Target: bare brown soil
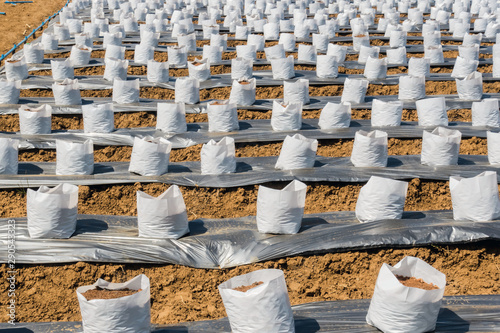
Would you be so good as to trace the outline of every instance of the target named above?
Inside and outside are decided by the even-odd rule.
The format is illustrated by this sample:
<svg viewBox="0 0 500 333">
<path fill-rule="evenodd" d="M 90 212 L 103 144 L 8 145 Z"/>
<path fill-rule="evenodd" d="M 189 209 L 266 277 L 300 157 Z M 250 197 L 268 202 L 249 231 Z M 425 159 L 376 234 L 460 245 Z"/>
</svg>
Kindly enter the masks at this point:
<svg viewBox="0 0 500 333">
<path fill-rule="evenodd" d="M 245 286 L 240 286 L 232 289 L 234 290 L 242 292 L 247 292 L 247 291 L 256 287 L 264 283 L 261 281 L 257 282 L 256 282 L 251 285 Z"/>
<path fill-rule="evenodd" d="M 95 289 L 89 290 L 81 294 L 89 301 L 96 299 L 115 299 L 123 297 L 132 295 L 143 290 L 141 289 L 137 290 L 127 289 L 129 288 L 114 290 L 106 289 L 96 286 Z"/>
<path fill-rule="evenodd" d="M 439 287 L 431 283 L 426 283 L 423 279 L 419 279 L 414 277 L 409 277 L 400 275 L 396 275 L 396 277 L 401 284 L 408 287 L 417 288 L 427 290 L 432 290 L 439 289 Z"/>
</svg>

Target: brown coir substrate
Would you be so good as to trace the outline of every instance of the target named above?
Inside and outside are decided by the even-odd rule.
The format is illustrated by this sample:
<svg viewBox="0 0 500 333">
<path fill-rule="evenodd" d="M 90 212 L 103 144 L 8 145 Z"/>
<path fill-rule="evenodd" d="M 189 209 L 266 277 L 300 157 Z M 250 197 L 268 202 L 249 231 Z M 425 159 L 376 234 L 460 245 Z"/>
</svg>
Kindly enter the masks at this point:
<svg viewBox="0 0 500 333">
<path fill-rule="evenodd" d="M 292 305 L 320 301 L 371 298 L 379 269 L 383 263 L 393 265 L 406 256 L 414 256 L 424 260 L 446 275 L 447 281 L 445 295 L 500 294 L 500 251 L 497 243 L 478 243 L 469 245 L 435 246 L 406 249 L 389 249 L 356 251 L 303 257 L 299 256 L 238 267 L 230 269 L 210 270 L 190 268 L 176 265 L 128 265 L 80 263 L 65 265 L 22 266 L 17 275 L 19 321 L 76 321 L 81 320 L 75 289 L 80 286 L 92 284 L 99 278 L 114 282 L 123 282 L 140 274 L 146 274 L 151 280 L 152 314 L 152 322 L 161 324 L 220 318 L 226 315 L 217 287 L 221 283 L 235 276 L 266 268 L 275 268 L 284 270 Z M 1 306 L 5 305 L 7 286 L 6 278 L 2 277 L 4 285 L 0 294 Z M 7 267 L 0 265 L 1 273 L 6 275 Z"/>
<path fill-rule="evenodd" d="M 247 291 L 256 287 L 264 283 L 261 281 L 257 282 L 256 282 L 250 285 L 244 286 L 240 286 L 232 289 L 234 290 L 242 292 L 247 292 Z"/>
<path fill-rule="evenodd" d="M 136 290 L 132 290 L 127 288 L 123 289 L 112 290 L 108 289 L 104 289 L 96 285 L 95 289 L 91 289 L 81 294 L 89 301 L 96 299 L 114 299 L 132 295 L 142 290 L 143 289 Z"/>
<path fill-rule="evenodd" d="M 439 289 L 439 287 L 431 283 L 426 283 L 423 279 L 419 279 L 414 277 L 409 277 L 400 275 L 396 275 L 397 280 L 402 284 L 405 286 L 409 287 L 422 289 L 427 290 L 432 290 Z"/>
</svg>

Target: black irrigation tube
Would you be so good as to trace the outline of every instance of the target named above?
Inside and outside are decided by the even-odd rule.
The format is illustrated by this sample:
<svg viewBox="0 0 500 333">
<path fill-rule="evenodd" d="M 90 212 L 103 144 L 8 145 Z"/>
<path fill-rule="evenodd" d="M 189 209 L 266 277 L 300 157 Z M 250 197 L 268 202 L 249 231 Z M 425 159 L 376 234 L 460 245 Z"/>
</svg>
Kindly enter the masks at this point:
<svg viewBox="0 0 500 333">
<path fill-rule="evenodd" d="M 30 37 L 34 35 L 37 31 L 43 28 L 43 26 L 59 14 L 62 10 L 64 8 L 69 4 L 71 0 L 67 0 L 66 4 L 57 12 L 45 20 L 36 28 L 20 42 L 18 44 L 14 44 L 13 48 L 8 51 L 4 54 L 0 56 L 0 61 L 2 61 L 8 56 L 15 51 L 18 47 L 27 42 Z"/>
</svg>

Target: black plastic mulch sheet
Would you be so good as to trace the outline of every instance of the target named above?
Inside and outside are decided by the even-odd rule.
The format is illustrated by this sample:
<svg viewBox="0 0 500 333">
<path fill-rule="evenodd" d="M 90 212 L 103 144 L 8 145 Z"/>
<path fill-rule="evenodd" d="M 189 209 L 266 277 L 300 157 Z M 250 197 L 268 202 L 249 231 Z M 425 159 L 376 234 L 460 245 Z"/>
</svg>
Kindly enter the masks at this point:
<svg viewBox="0 0 500 333">
<path fill-rule="evenodd" d="M 290 81 L 301 79 L 307 79 L 309 82 L 309 86 L 322 85 L 343 85 L 346 79 L 364 79 L 364 76 L 360 74 L 339 74 L 338 78 L 327 79 L 317 78 L 315 70 L 295 70 L 296 77 Z M 78 76 L 78 82 L 80 90 L 94 90 L 113 89 L 113 82 L 104 80 L 102 76 Z M 31 76 L 22 82 L 22 89 L 51 89 L 54 81 L 51 76 Z M 220 87 L 231 87 L 233 83 L 233 79 L 231 79 L 231 74 L 219 74 L 213 76 L 208 80 L 200 82 L 200 89 L 208 89 Z M 254 71 L 253 76 L 256 80 L 256 86 L 282 86 L 284 80 L 277 80 L 273 79 L 271 71 Z M 148 82 L 146 75 L 130 75 L 127 80 L 134 80 L 139 79 L 141 87 L 156 87 L 175 90 L 176 77 L 171 77 L 168 83 L 160 83 Z M 380 85 L 398 85 L 401 74 L 390 75 L 385 79 L 370 81 L 371 84 Z M 428 81 L 455 81 L 455 79 L 448 74 L 433 74 L 425 79 Z M 499 81 L 499 78 L 495 78 L 490 74 L 483 74 L 483 82 L 494 82 Z M 352 66 L 345 66 L 346 68 L 355 67 L 353 63 Z"/>
<path fill-rule="evenodd" d="M 334 332 L 357 333 L 370 333 L 381 332 L 367 324 L 365 319 L 370 302 L 369 298 L 362 300 L 331 301 L 308 303 L 292 307 L 294 315 L 296 333 Z M 438 318 L 435 333 L 452 332 L 456 333 L 467 332 L 500 332 L 500 295 L 481 295 L 479 296 L 458 296 L 444 297 Z M 167 326 L 159 325 L 153 325 L 152 333 L 212 333 L 231 332 L 228 318 L 223 318 L 218 320 L 181 323 Z M 17 323 L 15 327 L 5 323 L 0 323 L 0 330 L 15 333 L 53 333 L 66 332 L 79 333 L 83 332 L 81 322 L 53 322 L 51 323 Z"/>
<path fill-rule="evenodd" d="M 146 136 L 161 137 L 168 139 L 172 144 L 172 148 L 184 148 L 214 140 L 218 141 L 224 137 L 231 137 L 238 143 L 263 142 L 276 142 L 283 141 L 289 135 L 300 134 L 311 139 L 353 139 L 357 131 L 365 131 L 380 130 L 386 132 L 389 138 L 422 138 L 424 130 L 431 131 L 436 127 L 419 127 L 417 122 L 402 122 L 401 126 L 381 127 L 372 127 L 370 120 L 352 120 L 348 128 L 331 129 L 323 130 L 318 126 L 319 119 L 302 119 L 302 126 L 300 130 L 294 131 L 272 131 L 271 120 L 265 119 L 259 120 L 243 120 L 239 121 L 240 130 L 231 132 L 208 132 L 208 123 L 187 123 L 187 132 L 178 134 L 172 134 L 161 132 L 152 127 L 134 128 L 121 128 L 109 133 L 102 134 L 98 133 L 86 133 L 82 130 L 55 130 L 51 134 L 29 135 L 23 135 L 18 132 L 0 132 L 0 137 L 12 138 L 20 140 L 19 149 L 55 149 L 55 139 L 82 142 L 89 139 L 93 140 L 94 145 L 108 146 L 112 145 L 127 146 L 133 146 L 134 137 L 142 138 Z M 471 126 L 471 122 L 449 122 L 447 128 L 460 131 L 463 138 L 477 137 L 482 138 L 487 138 L 487 131 L 498 132 L 500 128 Z"/>
<path fill-rule="evenodd" d="M 359 249 L 386 247 L 402 247 L 471 242 L 500 239 L 500 221 L 480 222 L 453 221 L 452 211 L 427 211 L 423 212 L 405 212 L 402 220 L 386 220 L 362 224 L 356 220 L 354 212 L 339 212 L 305 215 L 299 233 L 294 235 L 284 235 L 262 234 L 257 231 L 255 216 L 232 219 L 197 219 L 189 223 L 190 234 L 177 240 L 165 239 L 138 238 L 137 217 L 85 215 L 78 215 L 77 232 L 69 239 L 31 239 L 28 234 L 26 218 L 16 218 L 16 263 L 27 264 L 37 264 L 71 262 L 154 263 L 168 263 L 200 268 L 225 268 L 302 254 L 314 254 Z M 0 219 L 0 242 L 6 247 L 7 219 Z M 0 258 L 3 263 L 8 259 L 5 250 Z"/>
<path fill-rule="evenodd" d="M 54 98 L 48 97 L 24 97 L 20 99 L 18 104 L 12 105 L 4 104 L 0 105 L 0 114 L 17 114 L 20 106 L 23 105 L 35 106 L 43 104 L 50 104 L 53 108 L 52 114 L 82 114 L 81 105 L 66 106 L 58 105 L 54 105 Z M 113 109 L 116 112 L 137 112 L 142 111 L 157 112 L 157 103 L 163 103 L 174 102 L 173 100 L 155 99 L 148 99 L 140 98 L 139 103 L 123 104 L 114 104 Z M 310 104 L 303 105 L 303 110 L 321 110 L 328 102 L 337 103 L 341 103 L 341 96 L 310 96 Z M 444 97 L 446 101 L 446 105 L 448 109 L 458 109 L 471 108 L 473 101 L 459 99 L 458 95 L 432 95 L 428 97 Z M 372 102 L 375 98 L 384 101 L 398 101 L 398 95 L 385 95 L 383 96 L 366 96 L 363 103 L 355 104 L 350 105 L 352 109 L 371 109 Z M 272 110 L 273 105 L 273 101 L 282 101 L 278 99 L 260 99 L 250 106 L 238 106 L 239 109 L 258 111 L 267 111 Z M 186 105 L 186 113 L 200 113 L 206 110 L 207 103 L 214 100 L 208 100 L 197 104 Z M 87 98 L 82 99 L 82 104 L 101 103 L 112 103 L 112 97 L 103 97 Z M 416 106 L 414 101 L 404 101 L 403 108 L 415 110 Z M 500 93 L 489 93 L 482 96 L 483 99 L 490 98 L 500 98 Z"/>
<path fill-rule="evenodd" d="M 263 157 L 237 158 L 237 168 L 236 173 L 213 175 L 207 175 L 201 174 L 200 162 L 190 162 L 170 163 L 169 172 L 161 176 L 142 176 L 128 172 L 129 162 L 104 162 L 94 164 L 94 175 L 71 175 L 59 176 L 55 175 L 56 164 L 44 162 L 20 162 L 18 175 L 0 175 L 0 188 L 20 188 L 44 186 L 54 186 L 61 183 L 71 183 L 77 185 L 93 185 L 116 184 L 143 182 L 158 182 L 183 186 L 220 187 L 226 188 L 260 184 L 277 181 L 282 182 L 296 180 L 307 182 L 367 182 L 371 176 L 375 176 L 403 180 L 415 178 L 435 180 L 448 180 L 450 176 L 473 177 L 485 171 L 495 171 L 500 184 L 500 165 L 490 165 L 486 155 L 460 155 L 458 165 L 434 167 L 420 164 L 420 155 L 409 155 L 405 156 L 389 156 L 387 167 L 354 167 L 349 157 L 330 158 L 317 156 L 315 166 L 307 169 L 285 170 L 278 170 L 274 168 L 278 157 Z"/>
</svg>

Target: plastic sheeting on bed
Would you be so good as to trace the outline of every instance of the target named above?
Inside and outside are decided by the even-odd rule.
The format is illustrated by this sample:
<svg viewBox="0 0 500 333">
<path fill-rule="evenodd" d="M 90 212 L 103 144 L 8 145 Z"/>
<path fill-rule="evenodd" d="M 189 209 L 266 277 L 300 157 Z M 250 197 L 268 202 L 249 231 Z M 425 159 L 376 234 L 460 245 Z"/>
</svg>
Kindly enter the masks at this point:
<svg viewBox="0 0 500 333">
<path fill-rule="evenodd" d="M 296 333 L 334 332 L 357 333 L 375 333 L 380 331 L 366 323 L 366 316 L 371 299 L 363 299 L 359 300 L 329 301 L 308 303 L 292 306 Z M 454 332 L 500 332 L 500 295 L 472 295 L 470 296 L 448 296 L 444 297 L 437 320 L 435 333 Z M 232 331 L 227 317 L 217 320 L 197 321 L 180 323 L 173 325 L 152 325 L 152 333 L 228 333 Z M 41 322 L 39 323 L 17 323 L 14 329 L 12 325 L 5 323 L 0 323 L 0 330 L 10 329 L 11 333 L 53 333 L 68 332 L 83 333 L 81 322 Z"/>
<path fill-rule="evenodd" d="M 346 78 L 353 79 L 364 79 L 364 76 L 360 74 L 341 74 L 336 78 L 317 78 L 316 71 L 300 70 L 296 70 L 294 80 L 299 79 L 307 79 L 310 86 L 319 85 L 343 85 Z M 113 89 L 113 82 L 104 80 L 102 76 L 77 76 L 80 90 L 96 90 Z M 21 89 L 52 89 L 52 86 L 55 82 L 51 76 L 31 76 L 27 79 L 22 81 Z M 212 75 L 211 79 L 200 82 L 200 89 L 207 89 L 221 87 L 231 87 L 233 82 L 230 73 L 224 74 Z M 155 87 L 175 90 L 175 85 L 176 77 L 171 77 L 168 83 L 161 83 L 149 82 L 146 75 L 129 75 L 127 79 L 131 80 L 140 79 L 140 87 Z M 284 81 L 272 79 L 272 71 L 254 71 L 253 76 L 256 80 L 256 86 L 282 86 Z M 380 85 L 398 85 L 401 74 L 391 75 L 384 79 L 370 81 L 371 84 Z M 450 74 L 432 74 L 425 79 L 428 81 L 456 81 Z M 495 82 L 500 79 L 494 78 L 491 73 L 483 74 L 483 82 Z"/>
<path fill-rule="evenodd" d="M 5 114 L 17 114 L 18 110 L 21 105 L 33 105 L 48 104 L 53 107 L 52 114 L 82 114 L 80 105 L 67 106 L 57 105 L 54 104 L 54 98 L 46 97 L 21 97 L 18 104 L 12 105 L 0 104 L 0 115 Z M 174 102 L 173 100 L 140 98 L 139 103 L 123 104 L 114 104 L 113 108 L 115 112 L 123 112 L 156 111 L 158 102 Z M 310 96 L 310 104 L 303 105 L 303 110 L 318 110 L 323 108 L 328 102 L 341 103 L 341 96 Z M 428 97 L 444 97 L 446 100 L 446 105 L 448 109 L 458 109 L 471 108 L 473 101 L 459 99 L 458 95 L 431 95 Z M 378 99 L 384 101 L 394 101 L 398 100 L 398 95 L 386 95 L 382 96 L 366 96 L 364 103 L 350 105 L 352 109 L 371 109 L 372 99 Z M 238 108 L 243 110 L 266 111 L 272 110 L 273 101 L 280 99 L 260 99 L 250 106 L 239 106 Z M 205 111 L 208 102 L 213 100 L 207 100 L 198 104 L 186 105 L 186 113 L 200 113 Z M 82 104 L 101 103 L 112 103 L 112 97 L 83 97 Z M 403 105 L 404 109 L 416 109 L 415 101 L 405 101 Z M 500 93 L 485 93 L 481 98 L 500 98 Z"/>
<path fill-rule="evenodd" d="M 208 123 L 189 123 L 187 126 L 188 132 L 177 134 L 170 134 L 157 131 L 153 128 L 125 128 L 117 129 L 111 133 L 85 133 L 81 130 L 55 130 L 51 134 L 27 135 L 11 132 L 0 132 L 0 137 L 14 138 L 20 140 L 19 149 L 55 149 L 55 139 L 62 139 L 82 142 L 88 139 L 93 140 L 94 144 L 104 146 L 113 145 L 132 146 L 134 137 L 142 137 L 149 136 L 166 138 L 173 144 L 173 148 L 184 148 L 199 144 L 206 143 L 210 140 L 219 140 L 226 136 L 232 137 L 237 143 L 264 142 L 276 142 L 283 141 L 287 135 L 298 133 L 306 137 L 316 139 L 353 139 L 358 130 L 370 131 L 376 129 L 385 131 L 390 138 L 422 138 L 423 130 L 431 130 L 435 127 L 419 127 L 417 122 L 402 122 L 401 126 L 385 127 L 371 127 L 371 120 L 352 120 L 349 128 L 323 130 L 318 127 L 318 119 L 303 119 L 301 131 L 273 131 L 269 120 L 245 120 L 239 121 L 239 130 L 231 132 L 208 132 Z M 486 131 L 498 132 L 500 128 L 488 127 L 472 127 L 471 123 L 461 122 L 450 122 L 448 128 L 461 131 L 463 138 L 473 137 L 486 138 Z"/>
<path fill-rule="evenodd" d="M 395 179 L 409 179 L 416 178 L 432 180 L 448 180 L 450 176 L 473 177 L 487 170 L 496 171 L 500 183 L 500 165 L 490 165 L 485 155 L 461 155 L 457 166 L 445 166 L 435 167 L 420 164 L 420 155 L 410 155 L 406 156 L 390 156 L 388 160 L 388 166 L 384 168 L 372 167 L 353 167 L 349 157 L 332 158 L 317 156 L 314 168 L 291 170 L 279 170 L 274 168 L 277 160 L 277 156 L 265 157 L 237 158 L 237 166 L 236 173 L 213 175 L 203 175 L 200 171 L 200 162 L 169 163 L 169 172 L 161 176 L 152 176 L 144 177 L 128 171 L 129 162 L 103 162 L 94 164 L 94 175 L 83 175 L 59 176 L 55 175 L 56 163 L 38 162 L 19 162 L 19 175 L 0 175 L 0 188 L 19 188 L 44 186 L 54 186 L 61 183 L 69 183 L 77 185 L 93 185 L 116 184 L 143 182 L 157 182 L 187 186 L 216 187 L 234 187 L 261 184 L 268 182 L 300 180 L 306 182 L 367 182 L 371 176 L 377 176 Z"/>
<path fill-rule="evenodd" d="M 90 262 L 137 263 L 168 263 L 200 268 L 221 268 L 230 267 L 302 254 L 316 254 L 368 248 L 421 246 L 431 244 L 443 244 L 473 242 L 484 240 L 500 240 L 500 221 L 480 222 L 454 221 L 452 211 L 424 211 L 422 212 L 405 212 L 401 220 L 388 220 L 366 223 L 358 223 L 354 212 L 339 212 L 305 215 L 299 233 L 294 235 L 284 235 L 262 234 L 258 232 L 254 216 L 240 218 L 218 219 L 197 219 L 189 222 L 190 234 L 177 240 L 165 239 L 139 238 L 137 228 L 137 217 L 90 215 L 79 215 L 76 232 L 70 239 L 32 239 L 28 236 L 26 218 L 10 218 L 16 220 L 16 263 L 25 264 L 40 264 L 84 261 Z M 0 219 L 0 238 L 2 246 L 7 246 L 7 219 Z M 0 257 L 2 263 L 7 262 L 7 253 L 5 250 Z"/>
</svg>

